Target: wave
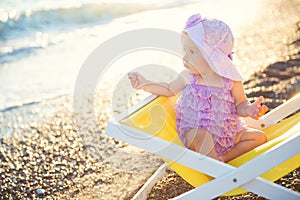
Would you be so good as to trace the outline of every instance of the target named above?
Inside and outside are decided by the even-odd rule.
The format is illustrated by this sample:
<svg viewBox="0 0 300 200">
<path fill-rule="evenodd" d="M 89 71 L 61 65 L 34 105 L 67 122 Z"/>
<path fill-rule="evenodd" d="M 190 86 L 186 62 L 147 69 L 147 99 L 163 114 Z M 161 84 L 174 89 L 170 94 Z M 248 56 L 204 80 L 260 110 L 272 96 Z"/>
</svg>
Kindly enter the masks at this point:
<svg viewBox="0 0 300 200">
<path fill-rule="evenodd" d="M 51 94 L 38 97 L 25 99 L 21 101 L 13 101 L 9 103 L 0 103 L 0 114 L 6 112 L 16 109 L 29 106 L 36 105 L 37 105 L 44 102 L 54 101 L 58 102 L 62 102 L 61 99 L 67 98 L 71 98 L 70 95 L 72 94 L 65 92 L 61 92 L 56 94 Z"/>
<path fill-rule="evenodd" d="M 15 9 L 0 9 L 0 41 L 2 41 L 25 36 L 23 35 L 38 31 L 43 31 L 51 29 L 57 31 L 80 27 L 91 24 L 99 24 L 107 22 L 115 18 L 144 11 L 158 8 L 158 5 L 151 4 L 107 3 L 103 3 L 99 4 L 95 3 L 91 3 L 70 7 L 64 7 L 48 9 L 28 10 L 19 11 Z M 160 8 L 167 7 L 172 7 L 177 5 L 165 4 L 167 5 L 159 6 Z"/>
<path fill-rule="evenodd" d="M 29 10 L 19 11 L 12 9 L 0 9 L 0 66 L 4 63 L 8 63 L 27 56 L 37 49 L 45 48 L 53 43 L 46 38 L 46 41 L 43 34 L 51 31 L 59 34 L 60 32 L 69 31 L 87 26 L 105 23 L 116 18 L 150 9 L 152 9 L 151 5 L 143 5 L 115 3 L 106 3 L 98 4 L 92 3 L 94 4 L 87 4 L 78 6 L 47 9 Z M 16 47 L 15 43 L 19 43 Z M 22 47 L 18 45 L 22 43 Z"/>
<path fill-rule="evenodd" d="M 18 59 L 22 59 L 22 58 L 26 57 L 36 50 L 44 48 L 41 46 L 30 46 L 28 47 L 24 47 L 13 49 L 9 51 L 2 53 L 0 47 L 0 67 L 1 65 L 2 64 L 12 62 Z"/>
<path fill-rule="evenodd" d="M 9 42 L 2 42 L 2 43 L 0 47 L 0 65 L 6 63 L 12 62 L 18 59 L 18 60 L 28 56 L 29 55 L 35 51 L 41 49 L 45 48 L 54 44 L 54 42 L 49 40 L 47 34 L 44 34 L 40 32 L 36 32 L 35 38 L 24 38 L 21 40 L 16 40 Z"/>
<path fill-rule="evenodd" d="M 5 9 L 0 7 L 0 64 L 8 63 L 27 56 L 36 50 L 45 48 L 53 44 L 57 43 L 57 41 L 52 41 L 54 37 L 48 38 L 48 33 L 54 35 L 58 35 L 63 32 L 71 32 L 77 29 L 84 28 L 96 25 L 107 23 L 117 18 L 132 14 L 155 9 L 160 9 L 176 7 L 182 5 L 192 3 L 192 0 L 183 2 L 179 1 L 169 0 L 162 3 L 158 1 L 154 0 L 153 3 L 131 3 L 111 2 L 105 1 L 101 3 L 91 3 L 75 5 L 67 7 L 63 6 L 50 8 L 41 7 L 30 10 L 30 9 L 7 8 Z"/>
</svg>

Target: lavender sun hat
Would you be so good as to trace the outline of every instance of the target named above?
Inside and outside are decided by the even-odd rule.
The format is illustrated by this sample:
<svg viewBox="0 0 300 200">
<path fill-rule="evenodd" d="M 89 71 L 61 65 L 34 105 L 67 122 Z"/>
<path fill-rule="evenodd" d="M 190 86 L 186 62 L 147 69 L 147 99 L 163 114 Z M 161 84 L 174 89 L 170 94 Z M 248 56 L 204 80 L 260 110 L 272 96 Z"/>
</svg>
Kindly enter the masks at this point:
<svg viewBox="0 0 300 200">
<path fill-rule="evenodd" d="M 219 20 L 202 18 L 200 14 L 195 14 L 190 17 L 186 23 L 184 30 L 196 45 L 207 62 L 214 72 L 223 77 L 236 81 L 243 81 L 243 79 L 239 72 L 235 66 L 232 62 L 232 51 L 234 43 L 234 38 L 232 33 L 228 25 L 223 22 Z"/>
</svg>

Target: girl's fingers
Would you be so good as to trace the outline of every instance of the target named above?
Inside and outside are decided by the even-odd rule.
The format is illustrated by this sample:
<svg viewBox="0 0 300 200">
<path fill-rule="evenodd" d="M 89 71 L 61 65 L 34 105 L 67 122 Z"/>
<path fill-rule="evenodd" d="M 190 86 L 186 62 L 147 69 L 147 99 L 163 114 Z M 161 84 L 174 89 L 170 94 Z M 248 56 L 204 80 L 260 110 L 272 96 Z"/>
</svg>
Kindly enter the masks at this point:
<svg viewBox="0 0 300 200">
<path fill-rule="evenodd" d="M 137 79 L 136 81 L 135 79 L 134 84 L 134 88 L 137 88 L 139 84 Z"/>
<path fill-rule="evenodd" d="M 139 81 L 139 74 L 136 72 L 129 72 L 128 74 L 128 78 L 131 82 L 131 84 L 133 88 L 138 89 Z"/>
<path fill-rule="evenodd" d="M 268 110 L 269 110 L 267 106 L 265 105 L 263 105 L 263 107 L 266 113 Z"/>
<path fill-rule="evenodd" d="M 256 120 L 260 118 L 259 117 L 258 114 L 255 114 L 251 117 Z"/>
<path fill-rule="evenodd" d="M 261 95 L 254 103 L 256 105 L 260 105 L 263 101 L 264 99 Z"/>
<path fill-rule="evenodd" d="M 264 104 L 261 108 L 261 112 L 262 114 L 261 115 L 265 114 L 268 110 L 268 107 L 265 105 Z"/>
<path fill-rule="evenodd" d="M 258 119 L 268 111 L 268 107 L 264 105 L 261 105 L 262 101 L 263 103 L 264 98 L 261 96 L 252 104 L 253 106 L 253 113 L 252 117 L 257 120 Z"/>
<path fill-rule="evenodd" d="M 260 107 L 256 110 L 256 114 L 254 115 L 255 119 L 257 119 L 262 116 L 268 111 L 268 107 L 264 105 L 262 106 L 258 106 Z"/>
<path fill-rule="evenodd" d="M 136 73 L 130 72 L 128 74 L 128 78 L 131 79 L 136 79 L 137 77 Z"/>
<path fill-rule="evenodd" d="M 260 112 L 264 113 L 268 111 L 268 107 L 266 105 L 262 105 L 259 109 Z"/>
</svg>

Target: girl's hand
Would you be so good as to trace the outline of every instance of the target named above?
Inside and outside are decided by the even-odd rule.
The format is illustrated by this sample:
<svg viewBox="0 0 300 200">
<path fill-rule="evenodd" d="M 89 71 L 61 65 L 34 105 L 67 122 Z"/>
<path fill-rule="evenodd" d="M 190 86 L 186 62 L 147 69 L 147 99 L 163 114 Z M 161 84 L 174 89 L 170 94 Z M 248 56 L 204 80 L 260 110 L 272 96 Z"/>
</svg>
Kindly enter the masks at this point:
<svg viewBox="0 0 300 200">
<path fill-rule="evenodd" d="M 128 78 L 131 82 L 132 87 L 135 89 L 141 89 L 144 84 L 145 86 L 146 81 L 147 82 L 145 78 L 143 76 L 136 72 L 129 72 L 128 74 Z"/>
<path fill-rule="evenodd" d="M 264 99 L 261 95 L 254 103 L 250 104 L 249 108 L 248 106 L 247 114 L 251 117 L 257 120 L 268 111 L 268 107 L 265 105 L 261 105 L 262 101 L 263 102 Z"/>
</svg>

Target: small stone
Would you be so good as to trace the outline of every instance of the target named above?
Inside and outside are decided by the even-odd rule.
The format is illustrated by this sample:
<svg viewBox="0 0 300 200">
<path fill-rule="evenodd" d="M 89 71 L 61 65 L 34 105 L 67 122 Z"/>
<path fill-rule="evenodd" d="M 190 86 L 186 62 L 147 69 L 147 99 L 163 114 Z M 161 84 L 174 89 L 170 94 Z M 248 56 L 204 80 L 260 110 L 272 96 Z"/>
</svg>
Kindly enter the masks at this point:
<svg viewBox="0 0 300 200">
<path fill-rule="evenodd" d="M 58 186 L 62 187 L 63 185 L 64 187 L 64 182 L 62 181 L 61 180 L 58 184 Z"/>
<path fill-rule="evenodd" d="M 37 189 L 36 191 L 38 195 L 43 195 L 45 192 L 45 190 L 43 189 Z"/>
</svg>

